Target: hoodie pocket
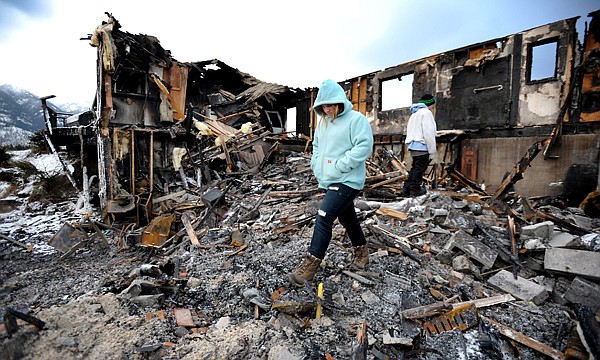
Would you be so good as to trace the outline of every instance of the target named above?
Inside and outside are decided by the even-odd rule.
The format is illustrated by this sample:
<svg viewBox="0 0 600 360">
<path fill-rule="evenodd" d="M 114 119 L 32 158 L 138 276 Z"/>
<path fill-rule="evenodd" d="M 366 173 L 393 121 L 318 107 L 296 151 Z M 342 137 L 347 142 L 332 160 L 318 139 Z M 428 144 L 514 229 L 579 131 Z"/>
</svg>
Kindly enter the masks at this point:
<svg viewBox="0 0 600 360">
<path fill-rule="evenodd" d="M 336 159 L 326 158 L 323 164 L 323 180 L 328 181 L 337 180 L 341 179 L 341 178 L 343 174 L 338 170 L 337 169 L 335 165 L 336 163 Z"/>
</svg>

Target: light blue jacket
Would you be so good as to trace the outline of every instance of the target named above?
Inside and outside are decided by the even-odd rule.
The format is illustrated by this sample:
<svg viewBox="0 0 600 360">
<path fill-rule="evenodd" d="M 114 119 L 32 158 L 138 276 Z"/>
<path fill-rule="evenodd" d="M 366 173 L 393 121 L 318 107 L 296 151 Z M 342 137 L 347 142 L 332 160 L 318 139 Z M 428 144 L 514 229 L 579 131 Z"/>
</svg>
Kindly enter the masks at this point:
<svg viewBox="0 0 600 360">
<path fill-rule="evenodd" d="M 320 188 L 327 189 L 331 184 L 342 183 L 354 189 L 361 190 L 364 186 L 366 175 L 366 160 L 371 156 L 373 145 L 373 136 L 371 127 L 366 117 L 359 112 L 352 109 L 352 103 L 348 100 L 342 87 L 337 83 L 331 80 L 325 80 L 321 85 L 316 99 L 313 108 L 320 118 L 323 114 L 319 105 L 330 104 L 343 104 L 343 110 L 332 122 L 330 117 L 326 116 L 318 122 L 313 141 L 313 152 L 311 160 L 311 167 L 319 183 Z"/>
</svg>

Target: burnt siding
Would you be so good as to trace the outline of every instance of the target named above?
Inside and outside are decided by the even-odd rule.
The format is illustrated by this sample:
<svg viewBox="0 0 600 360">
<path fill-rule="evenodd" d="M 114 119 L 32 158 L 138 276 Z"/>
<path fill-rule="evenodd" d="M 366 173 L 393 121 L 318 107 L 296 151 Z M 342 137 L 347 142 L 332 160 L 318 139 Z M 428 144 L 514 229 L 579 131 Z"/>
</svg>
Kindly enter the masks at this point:
<svg viewBox="0 0 600 360">
<path fill-rule="evenodd" d="M 507 56 L 486 63 L 478 69 L 471 67 L 466 67 L 453 76 L 451 86 L 451 98 L 438 98 L 436 117 L 439 130 L 454 129 L 476 129 L 490 127 L 504 127 L 509 125 L 510 115 L 510 60 Z M 495 88 L 485 90 L 481 89 L 502 85 L 501 91 Z"/>
</svg>

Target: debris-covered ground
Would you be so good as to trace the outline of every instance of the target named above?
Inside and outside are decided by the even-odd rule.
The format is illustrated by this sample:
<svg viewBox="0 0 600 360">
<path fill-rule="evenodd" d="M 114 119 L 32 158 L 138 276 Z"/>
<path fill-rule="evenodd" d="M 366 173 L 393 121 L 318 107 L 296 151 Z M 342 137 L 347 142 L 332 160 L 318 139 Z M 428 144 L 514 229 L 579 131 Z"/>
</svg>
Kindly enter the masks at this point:
<svg viewBox="0 0 600 360">
<path fill-rule="evenodd" d="M 77 192 L 59 201 L 31 200 L 32 185 L 12 169 L 2 169 L 2 209 L 0 225 L 0 304 L 4 321 L 0 333 L 2 359 L 529 359 L 563 358 L 586 359 L 597 350 L 600 274 L 598 222 L 577 209 L 519 199 L 492 206 L 471 189 L 455 187 L 449 181 L 419 198 L 394 197 L 400 183 L 375 186 L 375 175 L 355 204 L 370 246 L 370 266 L 367 272 L 350 272 L 351 247 L 341 226 L 337 226 L 325 259 L 313 283 L 298 289 L 287 284 L 286 275 L 299 263 L 308 246 L 321 195 L 309 169 L 309 155 L 284 150 L 258 173 L 222 177 L 199 192 L 183 190 L 157 202 L 156 207 L 173 216 L 169 233 L 160 237 L 153 223 L 137 229 L 126 222 L 108 222 L 93 214 L 82 213 Z M 78 240 L 68 252 L 58 240 Z M 158 240 L 161 246 L 143 246 Z"/>
</svg>

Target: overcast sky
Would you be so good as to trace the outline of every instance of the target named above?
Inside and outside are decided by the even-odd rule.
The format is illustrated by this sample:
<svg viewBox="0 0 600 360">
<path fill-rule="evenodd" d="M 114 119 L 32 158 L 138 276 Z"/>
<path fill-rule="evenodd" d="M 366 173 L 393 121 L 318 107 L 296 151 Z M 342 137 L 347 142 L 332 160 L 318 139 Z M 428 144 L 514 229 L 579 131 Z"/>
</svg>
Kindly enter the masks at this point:
<svg viewBox="0 0 600 360">
<path fill-rule="evenodd" d="M 76 102 L 90 107 L 94 95 L 96 80 L 96 50 L 84 38 L 108 17 L 103 12 L 111 12 L 127 33 L 154 35 L 178 61 L 201 61 L 216 58 L 263 81 L 303 88 L 318 86 L 323 79 L 344 80 L 438 53 L 525 30 L 559 20 L 579 16 L 578 29 L 582 33 L 589 13 L 600 8 L 598 0 L 478 0 L 430 1 L 402 0 L 315 0 L 293 1 L 271 0 L 160 1 L 108 0 L 0 0 L 0 84 L 9 84 L 29 91 L 38 96 L 56 95 L 58 103 Z"/>
</svg>

